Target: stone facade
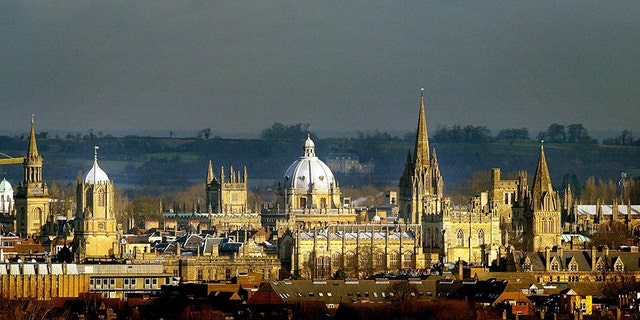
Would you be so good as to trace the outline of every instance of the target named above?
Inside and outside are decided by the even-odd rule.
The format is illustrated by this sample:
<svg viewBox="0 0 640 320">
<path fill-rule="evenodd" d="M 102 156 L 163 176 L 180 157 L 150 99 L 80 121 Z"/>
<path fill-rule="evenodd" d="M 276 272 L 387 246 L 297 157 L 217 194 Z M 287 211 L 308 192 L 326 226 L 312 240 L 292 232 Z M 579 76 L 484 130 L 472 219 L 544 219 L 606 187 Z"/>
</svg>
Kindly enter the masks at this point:
<svg viewBox="0 0 640 320">
<path fill-rule="evenodd" d="M 105 172 L 98 166 L 97 157 L 97 146 L 93 166 L 83 179 L 78 175 L 76 191 L 77 195 L 77 204 L 73 243 L 74 253 L 77 263 L 87 258 L 99 258 L 118 257 L 120 252 L 120 240 L 121 236 L 117 226 L 114 209 L 114 187 L 113 182 L 109 180 Z"/>
<path fill-rule="evenodd" d="M 405 165 L 405 169 L 399 183 L 399 217 L 406 223 L 411 223 L 416 224 L 421 222 L 423 214 L 440 214 L 449 204 L 449 200 L 444 197 L 444 183 L 440 173 L 436 154 L 433 150 L 433 156 L 430 158 L 429 144 L 424 106 L 424 95 L 421 96 L 418 125 L 416 135 L 416 139 L 413 157 L 409 154 Z"/>
<path fill-rule="evenodd" d="M 561 221 L 560 200 L 556 191 L 554 191 L 552 186 L 543 146 L 541 146 L 539 159 L 534 179 L 533 190 L 531 193 L 527 192 L 524 197 L 523 210 L 523 247 L 526 252 L 539 252 L 544 250 L 548 247 L 551 248 L 561 246 L 561 236 L 563 232 Z"/>
<path fill-rule="evenodd" d="M 337 225 L 309 231 L 300 231 L 293 234 L 295 244 L 292 252 L 293 272 L 302 278 L 310 279 L 321 278 L 330 278 L 337 270 L 344 270 L 348 276 L 362 278 L 386 271 L 415 270 L 426 269 L 427 263 L 421 243 L 420 225 L 365 225 Z"/>
<path fill-rule="evenodd" d="M 32 119 L 28 151 L 23 164 L 24 170 L 24 179 L 16 187 L 14 196 L 16 213 L 15 228 L 16 233 L 25 237 L 30 236 L 39 236 L 41 233 L 41 229 L 46 223 L 49 218 L 50 212 L 50 200 L 48 187 L 44 181 L 42 171 L 43 159 L 38 152 L 34 124 Z"/>
<path fill-rule="evenodd" d="M 233 167 L 230 168 L 229 177 L 226 177 L 224 167 L 221 168 L 219 181 L 213 172 L 211 160 L 209 162 L 206 183 L 206 201 L 205 203 L 208 213 L 243 213 L 248 212 L 247 203 L 248 198 L 247 187 L 247 170 L 245 166 L 242 172 L 234 172 Z"/>
</svg>

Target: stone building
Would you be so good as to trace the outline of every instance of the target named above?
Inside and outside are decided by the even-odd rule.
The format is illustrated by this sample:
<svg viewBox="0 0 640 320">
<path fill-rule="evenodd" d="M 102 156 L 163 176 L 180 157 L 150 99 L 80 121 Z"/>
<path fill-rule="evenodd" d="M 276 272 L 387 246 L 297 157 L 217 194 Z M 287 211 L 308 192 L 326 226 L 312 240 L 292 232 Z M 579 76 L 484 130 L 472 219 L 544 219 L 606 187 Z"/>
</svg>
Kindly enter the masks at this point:
<svg viewBox="0 0 640 320">
<path fill-rule="evenodd" d="M 539 252 L 544 250 L 548 247 L 550 248 L 562 246 L 561 237 L 563 232 L 561 220 L 560 201 L 558 194 L 552 187 L 551 180 L 544 152 L 544 146 L 541 145 L 540 154 L 534 179 L 532 192 L 526 192 L 523 199 L 522 216 L 523 220 L 523 247 L 526 252 Z"/>
<path fill-rule="evenodd" d="M 14 194 L 12 185 L 8 182 L 4 176 L 1 182 L 0 180 L 0 214 L 4 214 L 7 215 L 12 214 L 14 206 L 14 201 L 13 194 Z"/>
<path fill-rule="evenodd" d="M 355 224 L 357 225 L 332 225 L 325 228 L 296 232 L 292 235 L 294 239 L 293 243 L 292 258 L 293 272 L 302 278 L 310 279 L 321 278 L 330 278 L 337 270 L 344 270 L 349 276 L 361 278 L 387 271 L 422 270 L 428 267 L 421 243 L 420 225 Z"/>
<path fill-rule="evenodd" d="M 86 274 L 80 274 L 75 264 L 20 263 L 12 263 L 10 264 L 0 263 L 0 298 L 5 299 L 25 299 L 48 300 L 55 298 L 76 298 L 82 293 L 89 292 L 89 280 L 90 276 Z"/>
<path fill-rule="evenodd" d="M 448 199 L 444 197 L 444 183 L 439 168 L 435 149 L 431 158 L 430 153 L 424 106 L 424 96 L 422 93 L 421 97 L 419 115 L 413 158 L 409 152 L 406 160 L 405 169 L 400 179 L 399 186 L 399 218 L 403 219 L 405 223 L 411 223 L 416 224 L 421 222 L 423 214 L 440 214 L 449 203 Z"/>
<path fill-rule="evenodd" d="M 206 182 L 206 201 L 205 203 L 208 213 L 243 213 L 248 212 L 247 203 L 247 170 L 245 166 L 242 172 L 234 172 L 233 167 L 230 168 L 229 177 L 226 177 L 224 167 L 221 168 L 219 181 L 214 174 L 211 161 L 209 161 Z"/>
<path fill-rule="evenodd" d="M 77 200 L 73 245 L 76 262 L 89 258 L 101 258 L 118 257 L 120 250 L 120 234 L 115 217 L 114 198 L 114 184 L 100 167 L 97 160 L 97 146 L 95 152 L 93 165 L 83 178 L 78 175 L 76 192 Z"/>
<path fill-rule="evenodd" d="M 49 218 L 50 212 L 50 200 L 48 187 L 44 181 L 42 172 L 43 160 L 42 156 L 38 153 L 34 123 L 32 118 L 28 150 L 23 163 L 24 171 L 24 178 L 15 189 L 14 199 L 16 211 L 15 230 L 18 235 L 27 236 L 39 236 L 42 228 Z"/>
<path fill-rule="evenodd" d="M 500 226 L 500 217 L 496 209 L 490 207 L 487 193 L 483 192 L 480 196 L 473 198 L 468 206 L 454 207 L 448 207 L 439 214 L 426 214 L 423 220 L 426 250 L 440 252 L 445 263 L 462 260 L 474 265 L 488 265 L 497 258 L 497 252 L 502 245 L 502 232 Z"/>
<path fill-rule="evenodd" d="M 356 215 L 350 205 L 344 205 L 339 185 L 329 167 L 316 156 L 314 143 L 309 135 L 304 144 L 302 156 L 292 163 L 278 182 L 276 190 L 277 202 L 262 212 L 262 225 L 268 227 L 272 227 L 283 230 L 288 228 L 292 229 L 300 227 L 305 229 L 318 228 L 334 224 L 347 224 L 356 222 Z"/>
</svg>

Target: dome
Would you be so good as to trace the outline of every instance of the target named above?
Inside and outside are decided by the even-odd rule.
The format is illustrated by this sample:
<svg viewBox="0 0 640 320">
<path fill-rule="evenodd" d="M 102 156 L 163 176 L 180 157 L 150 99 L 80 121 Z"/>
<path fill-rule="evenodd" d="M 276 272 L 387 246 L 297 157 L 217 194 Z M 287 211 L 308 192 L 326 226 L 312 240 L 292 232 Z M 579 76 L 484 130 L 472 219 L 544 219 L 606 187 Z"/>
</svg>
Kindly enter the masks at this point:
<svg viewBox="0 0 640 320">
<path fill-rule="evenodd" d="M 89 184 L 104 183 L 109 181 L 109 179 L 107 175 L 99 166 L 97 160 L 97 149 L 98 147 L 96 146 L 94 158 L 94 163 L 92 167 L 89 171 L 85 176 L 84 183 Z"/>
<path fill-rule="evenodd" d="M 12 185 L 5 179 L 7 178 L 3 178 L 2 182 L 1 180 L 0 183 L 0 192 L 3 192 L 12 191 Z"/>
<path fill-rule="evenodd" d="M 328 166 L 322 161 L 315 156 L 315 143 L 308 137 L 304 145 L 304 154 L 297 160 L 290 165 L 282 179 L 283 183 L 286 188 L 301 190 L 310 190 L 312 183 L 315 190 L 330 190 L 332 185 L 335 181 L 334 175 Z"/>
</svg>

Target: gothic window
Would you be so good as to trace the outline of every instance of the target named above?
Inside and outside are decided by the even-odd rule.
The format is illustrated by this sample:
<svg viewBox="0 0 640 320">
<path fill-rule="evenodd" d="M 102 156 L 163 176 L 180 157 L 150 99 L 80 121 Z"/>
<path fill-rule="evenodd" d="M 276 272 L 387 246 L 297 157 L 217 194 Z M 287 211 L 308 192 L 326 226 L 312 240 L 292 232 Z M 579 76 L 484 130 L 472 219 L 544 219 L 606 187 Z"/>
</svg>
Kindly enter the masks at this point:
<svg viewBox="0 0 640 320">
<path fill-rule="evenodd" d="M 485 243 L 485 233 L 483 229 L 480 229 L 478 232 L 478 244 L 480 245 L 484 245 Z"/>
<path fill-rule="evenodd" d="M 389 254 L 390 264 L 390 269 L 399 269 L 399 255 L 397 252 L 393 252 Z"/>
<path fill-rule="evenodd" d="M 105 205 L 104 196 L 104 191 L 101 189 L 99 189 L 97 193 L 97 205 L 103 207 Z"/>
<path fill-rule="evenodd" d="M 311 257 L 311 253 L 309 252 L 304 252 L 303 255 L 303 266 L 308 267 L 310 262 Z"/>
<path fill-rule="evenodd" d="M 554 220 L 552 217 L 549 221 L 549 231 L 550 233 L 554 233 L 555 231 L 555 227 Z"/>
<path fill-rule="evenodd" d="M 326 208 L 327 206 L 326 201 L 327 203 L 326 198 L 321 198 L 320 200 L 320 204 L 321 208 Z"/>
<path fill-rule="evenodd" d="M 386 263 L 386 261 L 384 252 L 376 252 L 374 255 L 374 259 L 373 264 L 374 262 L 374 268 L 377 270 L 382 270 L 386 269 L 385 261 Z"/>
<path fill-rule="evenodd" d="M 578 271 L 577 264 L 575 263 L 571 263 L 569 266 L 569 270 L 573 272 Z"/>
<path fill-rule="evenodd" d="M 604 271 L 604 264 L 602 263 L 598 263 L 596 267 L 596 269 L 599 273 L 600 272 Z"/>
<path fill-rule="evenodd" d="M 332 267 L 336 270 L 342 267 L 341 262 L 341 254 L 337 252 L 334 252 L 331 256 Z"/>
<path fill-rule="evenodd" d="M 351 270 L 355 269 L 356 265 L 356 257 L 355 253 L 350 251 L 351 252 L 346 253 L 345 258 L 345 267 L 349 270 Z"/>
<path fill-rule="evenodd" d="M 459 246 L 464 246 L 464 232 L 462 229 L 458 229 L 456 233 L 456 245 Z"/>
<path fill-rule="evenodd" d="M 322 278 L 327 277 L 330 275 L 330 260 L 329 256 L 321 256 L 316 259 L 316 277 L 318 277 Z"/>
<path fill-rule="evenodd" d="M 543 218 L 542 221 L 542 226 L 543 228 L 542 233 L 548 233 L 548 227 L 546 219 Z"/>
<path fill-rule="evenodd" d="M 525 262 L 523 265 L 523 271 L 526 272 L 530 272 L 531 270 L 531 263 Z"/>
<path fill-rule="evenodd" d="M 409 251 L 407 251 L 404 253 L 403 266 L 405 268 L 413 268 L 413 252 Z"/>
</svg>

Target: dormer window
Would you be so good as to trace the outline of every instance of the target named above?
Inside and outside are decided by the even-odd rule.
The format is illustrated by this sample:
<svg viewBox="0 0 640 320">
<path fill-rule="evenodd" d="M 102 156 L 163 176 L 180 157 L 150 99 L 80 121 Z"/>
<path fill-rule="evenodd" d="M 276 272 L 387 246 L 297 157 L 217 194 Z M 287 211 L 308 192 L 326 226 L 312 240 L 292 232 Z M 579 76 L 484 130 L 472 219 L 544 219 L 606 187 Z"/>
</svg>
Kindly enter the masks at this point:
<svg viewBox="0 0 640 320">
<path fill-rule="evenodd" d="M 559 263 L 554 259 L 555 260 L 551 262 L 551 271 L 559 271 Z"/>
<path fill-rule="evenodd" d="M 620 272 L 624 271 L 624 265 L 620 257 L 618 257 L 615 262 L 614 265 L 614 270 L 618 272 Z"/>
</svg>

